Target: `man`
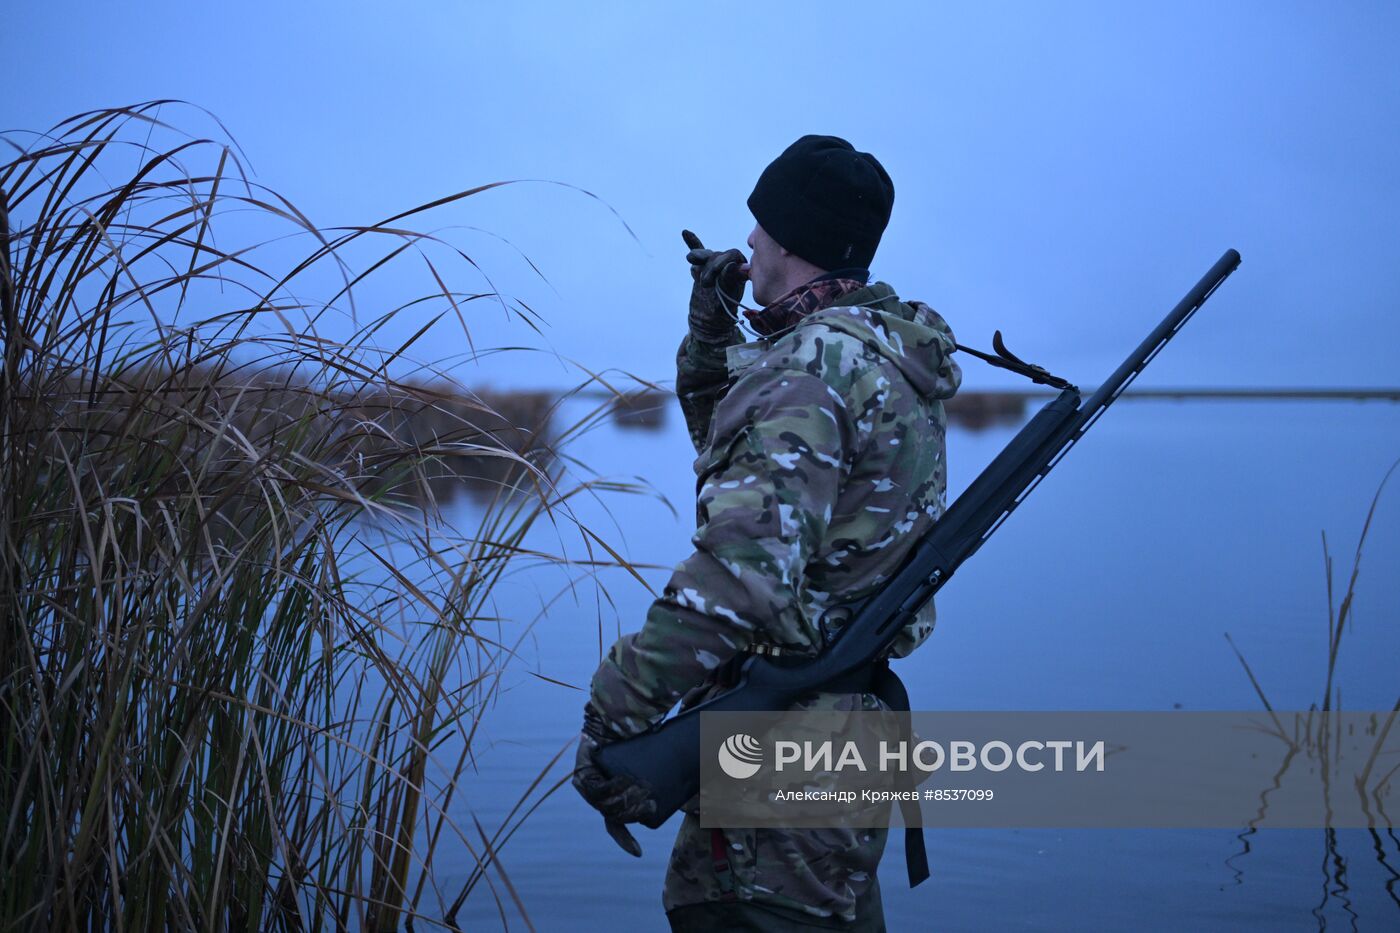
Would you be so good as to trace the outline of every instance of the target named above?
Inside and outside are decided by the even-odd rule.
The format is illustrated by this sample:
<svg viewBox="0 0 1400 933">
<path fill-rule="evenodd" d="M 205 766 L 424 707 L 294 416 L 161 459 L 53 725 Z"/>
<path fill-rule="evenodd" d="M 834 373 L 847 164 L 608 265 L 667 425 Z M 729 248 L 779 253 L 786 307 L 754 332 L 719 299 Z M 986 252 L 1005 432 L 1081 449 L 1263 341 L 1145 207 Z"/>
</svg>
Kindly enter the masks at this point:
<svg viewBox="0 0 1400 933">
<path fill-rule="evenodd" d="M 953 396 L 961 379 L 950 328 L 927 304 L 904 302 L 883 282 L 869 283 L 869 266 L 890 216 L 894 187 L 880 162 L 837 137 L 804 135 L 765 169 L 747 203 L 757 222 L 748 240 L 750 260 L 737 250 L 713 253 L 686 231 L 693 282 L 688 332 L 678 354 L 677 390 L 695 448 L 698 491 L 695 553 L 679 565 L 639 632 L 619 639 L 593 677 L 574 783 L 604 815 L 610 834 L 633 855 L 641 850 L 622 824 L 647 816 L 645 793 L 622 778 L 607 776 L 592 760 L 598 745 L 645 731 L 679 702 L 685 707 L 722 690 L 748 653 L 817 654 L 850 616 L 849 605 L 873 591 L 898 568 L 914 541 L 941 515 L 945 501 L 945 418 L 942 400 Z M 702 830 L 691 801 L 678 834 L 662 896 L 673 929 L 884 929 L 876 870 L 887 837 L 884 830 Z M 869 694 L 814 694 L 797 709 L 880 709 L 881 700 Z M 890 653 L 904 657 L 926 638 L 934 626 L 931 604 L 910 624 Z M 762 310 L 744 312 L 760 339 L 743 344 L 734 312 L 747 279 Z"/>
</svg>

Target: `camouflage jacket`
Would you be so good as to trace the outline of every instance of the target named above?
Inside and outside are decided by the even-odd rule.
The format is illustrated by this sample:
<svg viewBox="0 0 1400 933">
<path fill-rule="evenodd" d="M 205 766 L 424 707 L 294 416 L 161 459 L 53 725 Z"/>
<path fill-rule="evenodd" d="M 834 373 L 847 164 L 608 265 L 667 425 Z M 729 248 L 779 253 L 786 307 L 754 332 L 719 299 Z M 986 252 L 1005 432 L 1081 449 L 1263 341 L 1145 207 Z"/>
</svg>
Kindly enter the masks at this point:
<svg viewBox="0 0 1400 933">
<path fill-rule="evenodd" d="M 589 704 L 619 737 L 643 732 L 679 702 L 694 703 L 713 690 L 727 663 L 756 643 L 813 654 L 850 618 L 843 605 L 867 595 L 897 569 L 912 543 L 942 512 L 945 502 L 945 417 L 942 401 L 955 393 L 962 374 L 951 358 L 954 337 L 941 317 L 925 304 L 901 302 L 888 285 L 876 282 L 804 316 L 792 329 L 760 341 L 721 348 L 683 342 L 678 359 L 678 393 L 697 452 L 697 526 L 693 554 L 679 565 L 639 631 L 616 642 L 593 677 Z M 733 895 L 826 916 L 851 915 L 855 898 L 868 886 L 884 845 L 884 830 L 744 831 L 724 831 Z M 675 845 L 664 895 L 665 908 L 731 895 L 714 870 L 710 831 L 700 829 L 694 812 L 687 815 Z M 903 632 L 891 652 L 904 657 L 928 637 L 934 624 L 931 604 Z M 802 703 L 803 708 L 879 708 L 874 696 L 822 694 Z"/>
</svg>

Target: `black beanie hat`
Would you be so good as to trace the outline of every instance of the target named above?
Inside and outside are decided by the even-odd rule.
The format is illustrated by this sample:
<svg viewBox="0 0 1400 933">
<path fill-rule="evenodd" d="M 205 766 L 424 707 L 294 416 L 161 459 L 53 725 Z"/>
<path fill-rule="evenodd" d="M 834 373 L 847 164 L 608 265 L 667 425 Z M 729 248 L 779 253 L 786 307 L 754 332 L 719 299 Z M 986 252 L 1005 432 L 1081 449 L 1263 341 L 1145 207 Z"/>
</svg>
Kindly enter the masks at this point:
<svg viewBox="0 0 1400 933">
<path fill-rule="evenodd" d="M 807 135 L 794 142 L 763 171 L 747 204 L 761 227 L 784 248 L 826 271 L 849 267 L 869 268 L 891 213 L 895 190 L 888 173 L 872 154 L 856 151 L 848 141 L 834 136 Z"/>
</svg>

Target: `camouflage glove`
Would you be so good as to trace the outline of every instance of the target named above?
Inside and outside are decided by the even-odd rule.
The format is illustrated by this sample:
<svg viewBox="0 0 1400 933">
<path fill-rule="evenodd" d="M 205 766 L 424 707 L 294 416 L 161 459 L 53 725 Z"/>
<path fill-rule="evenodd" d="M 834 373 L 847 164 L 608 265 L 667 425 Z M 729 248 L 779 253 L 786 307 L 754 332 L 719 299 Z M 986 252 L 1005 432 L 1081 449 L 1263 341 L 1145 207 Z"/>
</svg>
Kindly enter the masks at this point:
<svg viewBox="0 0 1400 933">
<path fill-rule="evenodd" d="M 595 763 L 594 756 L 600 746 L 614 737 L 607 735 L 600 719 L 592 709 L 586 709 L 583 732 L 580 736 L 572 782 L 575 788 L 588 803 L 603 814 L 605 829 L 617 844 L 630 855 L 641 857 L 641 846 L 623 824 L 630 822 L 637 822 L 652 815 L 655 810 L 655 803 L 647 794 L 646 789 L 625 777 L 608 775 Z"/>
<path fill-rule="evenodd" d="M 689 328 L 693 339 L 706 344 L 723 345 L 731 342 L 737 318 L 737 307 L 743 296 L 747 279 L 747 259 L 737 248 L 719 252 L 705 249 L 698 236 L 688 230 L 682 230 L 682 236 L 690 251 L 687 256 L 694 282 L 689 307 Z"/>
</svg>

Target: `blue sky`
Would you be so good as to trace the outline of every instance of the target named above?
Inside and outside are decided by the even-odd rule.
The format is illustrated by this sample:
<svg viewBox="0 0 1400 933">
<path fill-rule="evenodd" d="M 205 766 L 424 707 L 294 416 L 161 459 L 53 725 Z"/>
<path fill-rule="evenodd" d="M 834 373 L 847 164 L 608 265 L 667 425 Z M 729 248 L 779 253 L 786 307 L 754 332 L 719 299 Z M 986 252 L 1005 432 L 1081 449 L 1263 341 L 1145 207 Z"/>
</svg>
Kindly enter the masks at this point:
<svg viewBox="0 0 1400 933">
<path fill-rule="evenodd" d="M 321 225 L 369 221 L 474 184 L 504 179 L 550 179 L 592 191 L 608 206 L 563 186 L 534 183 L 493 190 L 434 216 L 430 225 L 473 225 L 507 238 L 544 270 L 547 288 L 514 253 L 481 232 L 451 232 L 505 290 L 526 299 L 546 317 L 548 344 L 585 363 L 667 380 L 690 289 L 679 229 L 693 228 L 712 246 L 741 245 L 753 223 L 743 203 L 762 167 L 794 138 L 809 132 L 839 134 L 881 158 L 897 185 L 894 215 L 874 267 L 877 277 L 941 310 L 963 342 L 985 346 L 999 326 L 1014 350 L 1088 385 L 1103 376 L 1228 246 L 1241 250 L 1245 265 L 1144 378 L 1143 385 L 1379 386 L 1400 383 L 1393 354 L 1400 343 L 1400 72 L 1392 55 L 1400 36 L 1400 8 L 1393 4 L 1180 3 L 749 3 L 82 4 L 58 1 L 12 8 L 0 44 L 6 129 L 41 129 L 76 111 L 167 96 L 191 100 L 218 115 L 249 155 L 258 180 L 285 194 Z M 512 384 L 568 382 L 558 365 L 486 365 L 475 379 Z M 478 305 L 477 344 L 521 342 L 527 333 Z M 419 355 L 462 350 L 456 329 L 447 326 Z M 968 386 L 1008 385 L 1010 377 L 969 363 Z M 385 342 L 416 331 L 422 319 L 398 321 Z M 188 112 L 175 121 L 199 133 L 209 129 Z"/>
</svg>

